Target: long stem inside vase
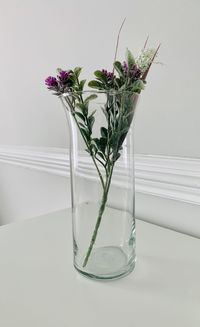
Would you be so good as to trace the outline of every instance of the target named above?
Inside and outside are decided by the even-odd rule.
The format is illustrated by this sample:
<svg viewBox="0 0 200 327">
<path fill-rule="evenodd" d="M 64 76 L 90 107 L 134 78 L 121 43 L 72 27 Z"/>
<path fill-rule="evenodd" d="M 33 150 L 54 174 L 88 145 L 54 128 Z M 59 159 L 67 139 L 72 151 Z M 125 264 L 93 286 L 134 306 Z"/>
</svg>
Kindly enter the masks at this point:
<svg viewBox="0 0 200 327">
<path fill-rule="evenodd" d="M 114 163 L 113 163 L 108 176 L 107 179 L 105 188 L 103 190 L 103 194 L 100 207 L 98 217 L 95 226 L 92 236 L 87 252 L 83 263 L 83 266 L 84 268 L 87 264 L 91 253 L 96 240 L 98 231 L 103 215 L 106 205 L 107 200 L 112 176 L 114 165 Z"/>
<path fill-rule="evenodd" d="M 126 136 L 130 126 L 129 117 L 130 113 L 127 109 L 124 103 L 124 96 L 117 99 L 115 95 L 106 95 L 108 96 L 106 105 L 103 111 L 106 117 L 107 123 L 107 127 L 101 127 L 100 131 L 101 135 L 100 138 L 92 138 L 92 128 L 94 121 L 93 113 L 88 116 L 88 106 L 84 102 L 82 95 L 78 95 L 79 102 L 79 106 L 81 102 L 82 113 L 76 111 L 76 105 L 75 100 L 68 97 L 65 99 L 81 135 L 87 147 L 86 151 L 90 154 L 100 179 L 102 186 L 103 192 L 96 223 L 83 263 L 84 268 L 87 264 L 96 240 L 98 232 L 106 205 L 111 182 L 114 165 L 120 156 L 120 152 L 122 148 L 122 144 Z M 105 173 L 105 180 L 98 165 L 97 161 L 104 167 Z M 126 115 L 123 113 L 127 112 Z"/>
</svg>

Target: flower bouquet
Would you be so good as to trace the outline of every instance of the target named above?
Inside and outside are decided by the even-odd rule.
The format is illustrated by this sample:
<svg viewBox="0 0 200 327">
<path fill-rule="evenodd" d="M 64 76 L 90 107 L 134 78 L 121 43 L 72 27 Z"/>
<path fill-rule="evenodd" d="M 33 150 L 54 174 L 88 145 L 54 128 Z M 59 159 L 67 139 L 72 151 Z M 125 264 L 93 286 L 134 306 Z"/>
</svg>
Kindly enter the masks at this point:
<svg viewBox="0 0 200 327">
<path fill-rule="evenodd" d="M 159 49 L 146 49 L 146 43 L 139 55 L 135 58 L 129 49 L 126 50 L 126 60 L 122 62 L 116 60 L 116 51 L 112 71 L 101 69 L 94 72 L 95 78 L 88 82 L 89 89 L 85 90 L 86 80 L 80 78 L 82 68 L 78 67 L 71 69 L 57 69 L 57 77 L 49 76 L 45 81 L 47 88 L 60 98 L 64 106 L 70 129 L 71 146 L 70 151 L 71 179 L 73 223 L 74 257 L 74 264 L 76 269 L 84 275 L 97 279 L 113 279 L 126 275 L 133 270 L 135 263 L 135 229 L 134 206 L 134 175 L 133 140 L 133 120 L 138 97 L 145 86 L 147 75 Z"/>
</svg>

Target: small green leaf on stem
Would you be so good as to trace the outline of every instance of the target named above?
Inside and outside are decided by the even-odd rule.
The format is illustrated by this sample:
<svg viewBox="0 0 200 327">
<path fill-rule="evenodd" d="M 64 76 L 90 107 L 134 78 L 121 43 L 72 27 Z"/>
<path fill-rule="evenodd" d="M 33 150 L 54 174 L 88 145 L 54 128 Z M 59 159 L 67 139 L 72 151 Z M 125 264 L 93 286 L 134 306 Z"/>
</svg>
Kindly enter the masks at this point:
<svg viewBox="0 0 200 327">
<path fill-rule="evenodd" d="M 91 132 L 92 130 L 93 125 L 95 121 L 95 120 L 94 116 L 89 116 L 88 119 L 88 126 L 90 130 Z"/>
<path fill-rule="evenodd" d="M 97 69 L 94 73 L 95 76 L 100 80 L 104 82 L 108 81 L 107 80 L 107 77 L 106 76 L 102 71 L 98 70 Z"/>
<path fill-rule="evenodd" d="M 98 150 L 97 155 L 101 157 L 101 160 L 102 158 L 105 162 L 105 157 L 103 153 L 99 151 Z"/>
<path fill-rule="evenodd" d="M 86 80 L 81 80 L 79 84 L 79 87 L 80 91 L 84 91 L 83 90 Z"/>
<path fill-rule="evenodd" d="M 102 137 L 101 137 L 99 141 L 99 147 L 101 151 L 101 152 L 105 153 L 105 149 L 107 144 L 107 139 Z"/>
<path fill-rule="evenodd" d="M 85 103 L 90 103 L 88 102 L 97 98 L 97 95 L 96 94 L 92 94 L 86 98 L 84 102 Z"/>
<path fill-rule="evenodd" d="M 107 138 L 108 132 L 106 128 L 105 127 L 101 127 L 100 131 L 101 133 L 101 135 L 103 138 Z"/>
<path fill-rule="evenodd" d="M 81 131 L 84 136 L 88 142 L 90 139 L 90 135 L 88 131 L 86 130 L 88 129 L 81 128 Z"/>
<path fill-rule="evenodd" d="M 77 115 L 81 120 L 85 121 L 85 116 L 81 113 L 77 111 L 76 110 L 75 115 Z"/>
<path fill-rule="evenodd" d="M 77 67 L 74 69 L 74 73 L 76 76 L 78 78 L 81 72 L 82 68 L 81 67 Z"/>
<path fill-rule="evenodd" d="M 128 64 L 128 68 L 131 69 L 135 63 L 135 60 L 130 50 L 127 48 L 126 51 L 126 59 Z"/>
<path fill-rule="evenodd" d="M 118 73 L 120 77 L 123 77 L 124 75 L 122 65 L 119 61 L 115 61 L 113 64 L 114 67 Z"/>
<path fill-rule="evenodd" d="M 96 89 L 101 89 L 99 90 L 103 89 L 103 87 L 102 83 L 98 81 L 93 80 L 89 82 L 88 85 L 90 87 Z"/>
</svg>

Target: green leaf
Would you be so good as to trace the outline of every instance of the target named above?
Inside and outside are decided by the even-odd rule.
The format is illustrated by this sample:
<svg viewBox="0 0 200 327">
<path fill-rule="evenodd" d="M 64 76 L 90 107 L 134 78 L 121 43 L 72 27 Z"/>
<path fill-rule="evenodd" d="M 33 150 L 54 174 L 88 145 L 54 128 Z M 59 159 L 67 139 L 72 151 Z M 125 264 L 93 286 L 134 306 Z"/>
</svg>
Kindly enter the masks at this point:
<svg viewBox="0 0 200 327">
<path fill-rule="evenodd" d="M 135 63 L 135 60 L 130 50 L 127 48 L 126 51 L 126 58 L 128 65 L 128 66 L 130 70 Z"/>
<path fill-rule="evenodd" d="M 110 143 L 109 141 L 111 147 L 114 149 L 117 148 L 119 140 L 120 135 L 119 132 L 114 132 L 111 137 L 110 139 Z"/>
<path fill-rule="evenodd" d="M 81 80 L 79 84 L 80 91 L 82 91 L 84 87 L 86 80 Z"/>
<path fill-rule="evenodd" d="M 76 77 L 74 74 L 72 76 L 71 74 L 68 78 L 68 84 L 70 81 L 72 85 L 76 83 Z"/>
<path fill-rule="evenodd" d="M 78 125 L 82 128 L 87 129 L 87 127 L 85 126 L 86 125 L 80 122 L 78 122 Z"/>
<path fill-rule="evenodd" d="M 105 75 L 102 71 L 98 70 L 97 69 L 94 73 L 95 76 L 104 82 L 108 81 L 107 80 L 106 76 Z"/>
<path fill-rule="evenodd" d="M 96 143 L 95 143 L 93 139 L 90 144 L 90 148 L 93 149 L 94 149 L 95 153 L 98 151 L 98 147 Z"/>
<path fill-rule="evenodd" d="M 88 85 L 90 87 L 96 89 L 101 89 L 99 90 L 103 89 L 103 87 L 102 83 L 98 81 L 93 80 L 89 82 Z"/>
<path fill-rule="evenodd" d="M 124 75 L 121 63 L 119 61 L 115 61 L 113 65 L 116 70 L 118 73 L 120 77 L 124 77 Z"/>
<path fill-rule="evenodd" d="M 103 138 L 107 138 L 108 132 L 106 128 L 105 127 L 101 127 L 100 131 L 101 133 L 101 135 Z"/>
<path fill-rule="evenodd" d="M 121 155 L 119 152 L 113 155 L 113 161 L 117 161 Z"/>
<path fill-rule="evenodd" d="M 90 139 L 90 135 L 88 131 L 86 129 L 82 128 L 81 127 L 81 131 L 82 133 L 88 142 Z"/>
<path fill-rule="evenodd" d="M 76 115 L 82 120 L 85 121 L 85 116 L 81 113 L 76 111 L 75 114 Z"/>
<path fill-rule="evenodd" d="M 131 88 L 132 88 L 132 92 L 134 92 L 141 93 L 139 92 L 145 88 L 145 85 L 143 81 L 141 80 L 136 80 L 133 84 Z"/>
<path fill-rule="evenodd" d="M 123 85 L 124 81 L 121 81 L 123 80 L 119 78 L 115 78 L 115 83 L 118 89 Z"/>
<path fill-rule="evenodd" d="M 78 102 L 77 104 L 76 102 L 76 107 L 82 111 L 85 117 L 86 116 L 87 116 L 88 113 L 88 109 L 87 104 L 81 103 L 83 102 Z"/>
<path fill-rule="evenodd" d="M 92 130 L 93 125 L 95 121 L 95 120 L 94 116 L 89 116 L 88 118 L 88 122 L 90 130 Z"/>
<path fill-rule="evenodd" d="M 105 157 L 103 153 L 99 151 L 97 153 L 98 157 L 99 155 L 105 162 Z"/>
<path fill-rule="evenodd" d="M 99 141 L 99 145 L 101 152 L 105 153 L 105 149 L 107 144 L 107 140 L 105 138 L 101 137 Z"/>
<path fill-rule="evenodd" d="M 74 73 L 76 76 L 78 78 L 81 72 L 82 68 L 81 67 L 77 67 L 74 69 Z"/>
<path fill-rule="evenodd" d="M 95 143 L 98 149 L 99 147 L 99 143 L 100 143 L 98 138 L 93 138 L 93 140 L 91 141 L 95 142 Z"/>
<path fill-rule="evenodd" d="M 84 101 L 84 103 L 87 103 L 88 105 L 89 101 L 93 100 L 97 98 L 97 95 L 95 94 L 91 94 L 91 95 L 87 97 Z"/>
</svg>

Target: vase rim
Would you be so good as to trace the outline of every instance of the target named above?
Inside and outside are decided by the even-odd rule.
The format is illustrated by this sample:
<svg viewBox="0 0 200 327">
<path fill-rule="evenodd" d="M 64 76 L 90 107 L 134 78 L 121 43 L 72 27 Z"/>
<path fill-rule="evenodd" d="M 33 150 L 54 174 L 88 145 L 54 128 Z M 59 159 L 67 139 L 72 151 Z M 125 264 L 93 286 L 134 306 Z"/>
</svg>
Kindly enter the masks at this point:
<svg viewBox="0 0 200 327">
<path fill-rule="evenodd" d="M 139 96 L 139 93 L 131 91 L 125 90 L 94 90 L 84 90 L 82 91 L 69 91 L 61 94 L 60 97 L 65 97 L 70 95 L 83 94 L 107 94 L 111 95 L 124 94 L 128 94 L 132 95 Z"/>
</svg>

